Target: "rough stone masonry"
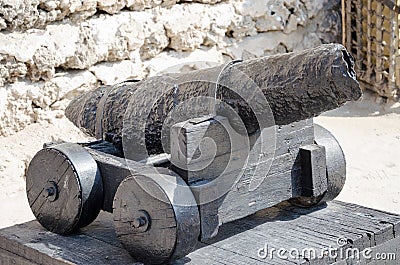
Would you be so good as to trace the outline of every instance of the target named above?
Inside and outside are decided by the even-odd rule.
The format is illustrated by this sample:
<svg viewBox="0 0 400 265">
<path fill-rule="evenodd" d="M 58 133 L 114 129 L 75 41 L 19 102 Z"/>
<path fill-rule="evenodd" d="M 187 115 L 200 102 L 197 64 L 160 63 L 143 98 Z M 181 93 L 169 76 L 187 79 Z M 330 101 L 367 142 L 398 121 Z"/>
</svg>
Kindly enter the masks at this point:
<svg viewBox="0 0 400 265">
<path fill-rule="evenodd" d="M 294 51 L 317 46 L 322 43 L 338 42 L 341 28 L 340 9 L 340 0 L 185 0 L 52 0 L 0 0 L 0 136 L 6 136 L 22 129 L 29 124 L 39 122 L 49 122 L 64 115 L 64 109 L 71 99 L 84 92 L 104 84 L 108 85 L 132 78 L 143 78 L 152 75 L 165 68 L 178 63 L 198 61 L 211 61 L 220 63 L 234 59 L 247 59 L 281 52 Z M 189 69 L 194 65 L 188 63 L 182 70 Z"/>
</svg>

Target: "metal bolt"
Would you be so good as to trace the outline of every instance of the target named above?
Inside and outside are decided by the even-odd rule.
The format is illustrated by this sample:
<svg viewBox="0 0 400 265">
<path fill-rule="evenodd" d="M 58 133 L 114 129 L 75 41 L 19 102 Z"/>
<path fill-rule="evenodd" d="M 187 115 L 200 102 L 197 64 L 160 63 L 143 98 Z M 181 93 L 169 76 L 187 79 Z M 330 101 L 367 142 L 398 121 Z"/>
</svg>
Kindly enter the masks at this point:
<svg viewBox="0 0 400 265">
<path fill-rule="evenodd" d="M 56 191 L 55 191 L 54 187 L 50 187 L 46 189 L 47 193 L 47 196 L 45 197 L 49 197 L 54 195 Z"/>
<path fill-rule="evenodd" d="M 56 182 L 52 181 L 48 181 L 47 186 L 45 189 L 46 194 L 45 196 L 49 201 L 53 202 L 57 200 L 58 198 L 58 187 Z"/>
<path fill-rule="evenodd" d="M 136 214 L 132 216 L 132 220 L 130 223 L 131 226 L 134 230 L 134 232 L 139 233 L 146 232 L 150 227 L 151 219 L 148 213 L 144 210 L 139 210 Z"/>
<path fill-rule="evenodd" d="M 147 219 L 144 217 L 138 217 L 140 218 L 136 218 L 132 223 L 132 224 L 134 228 L 138 228 L 143 226 L 147 224 Z"/>
</svg>

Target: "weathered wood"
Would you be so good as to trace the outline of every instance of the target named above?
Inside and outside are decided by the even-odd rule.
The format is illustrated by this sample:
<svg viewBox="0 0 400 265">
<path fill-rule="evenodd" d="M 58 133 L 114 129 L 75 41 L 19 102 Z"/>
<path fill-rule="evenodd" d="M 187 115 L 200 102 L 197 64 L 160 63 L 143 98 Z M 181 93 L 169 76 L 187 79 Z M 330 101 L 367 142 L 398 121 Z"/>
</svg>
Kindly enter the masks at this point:
<svg viewBox="0 0 400 265">
<path fill-rule="evenodd" d="M 322 197 L 317 199 L 321 202 L 325 202 L 330 201 L 336 198 L 342 190 L 345 183 L 346 177 L 346 162 L 345 157 L 343 151 L 335 137 L 328 130 L 321 126 L 315 123 L 314 128 L 314 135 L 316 144 L 320 145 L 325 147 L 326 159 L 327 188 L 327 191 Z"/>
<path fill-rule="evenodd" d="M 352 59 L 343 46 L 332 44 L 301 52 L 284 54 L 197 71 L 153 77 L 139 82 L 127 82 L 91 92 L 73 101 L 66 111 L 67 116 L 79 127 L 90 134 L 100 137 L 112 145 L 98 143 L 84 145 L 97 164 L 105 186 L 102 208 L 107 211 L 114 212 L 118 234 L 127 249 L 144 261 L 161 262 L 178 257 L 190 247 L 189 237 L 197 237 L 196 231 L 182 230 L 183 236 L 178 235 L 180 228 L 191 222 L 190 213 L 180 208 L 177 200 L 182 200 L 177 191 L 158 174 L 156 168 L 148 166 L 150 155 L 158 155 L 156 160 L 164 166 L 165 176 L 173 176 L 171 169 L 179 173 L 190 188 L 187 198 L 193 195 L 195 203 L 191 205 L 200 211 L 201 226 L 201 241 L 215 237 L 220 225 L 242 218 L 286 200 L 305 198 L 306 205 L 313 205 L 333 198 L 341 188 L 341 171 L 327 162 L 324 147 L 315 143 L 312 118 L 324 111 L 335 108 L 350 100 L 358 99 L 361 94 L 354 72 Z M 334 164 L 343 165 L 344 159 L 336 148 L 332 151 Z M 164 204 L 154 199 L 147 191 L 154 191 Z M 151 215 L 155 215 L 156 222 L 153 227 L 150 223 Z M 334 174 L 333 181 L 325 180 L 330 174 Z M 137 184 L 139 178 L 144 185 Z M 149 242 L 156 237 L 156 243 Z M 200 224 L 194 223 L 195 228 Z"/>
<path fill-rule="evenodd" d="M 103 151 L 99 151 L 97 146 L 88 145 L 86 149 L 92 157 L 96 162 L 102 177 L 103 184 L 104 188 L 102 204 L 102 209 L 109 212 L 113 212 L 113 202 L 115 194 L 121 182 L 127 177 L 136 174 L 142 174 L 158 172 L 161 174 L 165 173 L 168 174 L 174 174 L 166 168 L 160 167 L 154 167 L 153 166 L 119 157 L 109 153 L 104 153 Z"/>
<path fill-rule="evenodd" d="M 121 150 L 117 149 L 114 144 L 113 144 L 110 142 L 102 140 L 99 140 L 97 141 L 85 143 L 80 143 L 80 145 L 82 145 L 84 147 L 90 148 L 90 150 L 95 150 L 99 152 L 112 155 L 118 157 L 123 158 L 124 156 Z"/>
<path fill-rule="evenodd" d="M 226 170 L 232 171 L 240 169 L 245 166 L 250 147 L 248 136 L 239 134 L 232 129 L 227 118 L 219 116 L 206 116 L 175 124 L 171 129 L 171 162 L 175 169 L 184 179 L 188 184 L 204 180 L 213 180 Z M 229 170 L 227 167 L 230 160 L 235 161 L 229 165 Z"/>
<path fill-rule="evenodd" d="M 311 197 L 315 197 L 322 196 L 327 190 L 327 185 L 326 162 L 326 155 L 324 146 L 320 146 L 316 144 L 312 144 L 310 145 L 305 145 L 300 147 L 300 156 L 302 172 L 301 181 L 301 196 Z"/>
<path fill-rule="evenodd" d="M 263 129 L 262 133 L 252 135 L 250 139 L 234 131 L 226 118 L 206 116 L 173 125 L 171 133 L 171 161 L 174 171 L 178 172 L 191 186 L 199 207 L 201 219 L 201 240 L 206 240 L 216 235 L 220 224 L 250 215 L 259 210 L 279 203 L 283 201 L 300 195 L 308 189 L 312 191 L 319 191 L 318 196 L 326 192 L 326 175 L 325 150 L 321 147 L 315 149 L 313 154 L 322 149 L 323 154 L 310 156 L 308 160 L 301 163 L 301 153 L 299 147 L 310 145 L 314 142 L 314 137 L 311 120 L 297 122 L 292 124 Z M 315 177 L 315 183 L 308 183 L 302 179 L 312 181 Z M 322 187 L 321 178 L 325 178 L 325 186 Z M 203 143 L 202 139 L 208 139 L 208 144 Z M 307 171 L 309 175 L 304 176 Z"/>
<path fill-rule="evenodd" d="M 33 221 L 27 223 L 15 226 L 7 230 L 1 230 L 0 251 L 6 250 L 15 254 L 34 264 L 46 264 L 50 265 L 69 264 L 84 264 L 88 265 L 103 264 L 132 264 L 132 259 L 126 251 L 121 251 L 122 247 L 116 247 L 107 243 L 82 234 L 77 234 L 69 236 L 62 236 L 46 231 L 37 221 Z M 114 233 L 114 242 L 116 240 Z"/>
<path fill-rule="evenodd" d="M 143 172 L 149 169 L 148 166 L 116 156 L 118 153 L 112 144 L 102 141 L 101 142 L 86 144 L 84 145 L 97 163 L 103 179 L 104 187 L 104 202 L 103 209 L 110 212 L 112 211 L 112 203 L 113 197 L 118 186 L 124 178 L 136 172 Z M 275 150 L 276 159 L 275 163 L 279 165 L 286 165 L 285 170 L 296 168 L 297 163 L 293 167 L 289 164 L 294 161 L 297 156 L 297 150 L 301 144 L 313 143 L 313 127 L 312 120 L 307 120 L 298 122 L 285 126 L 276 126 L 275 130 L 277 135 L 276 141 L 281 143 L 278 146 L 268 145 L 263 149 Z M 260 134 L 253 134 L 249 139 L 253 152 L 258 154 L 260 147 L 260 141 L 258 141 Z M 274 174 L 279 172 L 280 167 L 272 167 L 270 173 Z M 249 170 L 258 164 L 249 162 Z M 269 131 L 265 130 L 264 138 L 268 136 Z M 251 156 L 250 161 L 255 160 Z M 206 179 L 207 175 L 202 177 Z M 204 179 L 196 179 L 197 181 Z"/>
<path fill-rule="evenodd" d="M 190 189 L 178 175 L 157 174 L 153 173 L 144 175 L 137 174 L 131 177 L 126 178 L 120 185 L 116 193 L 114 200 L 114 208 L 113 212 L 115 229 L 118 237 L 125 248 L 130 254 L 146 264 L 164 264 L 169 261 L 183 257 L 192 251 L 197 244 L 200 231 L 200 220 L 196 202 Z"/>
<path fill-rule="evenodd" d="M 369 264 L 373 265 L 388 264 L 392 264 L 394 265 L 399 263 L 400 243 L 400 237 L 396 237 L 396 238 L 389 240 L 385 242 L 380 245 L 377 245 L 371 248 L 371 253 L 369 254 L 373 257 L 370 261 L 364 258 L 361 261 L 365 263 L 369 262 Z M 382 257 L 386 257 L 387 258 L 382 258 Z M 376 256 L 379 255 L 379 257 Z"/>
<path fill-rule="evenodd" d="M 399 239 L 400 216 L 356 205 L 336 201 L 311 209 L 303 209 L 290 206 L 286 203 L 264 210 L 246 218 L 225 224 L 221 227 L 217 237 L 208 242 L 199 244 L 196 250 L 183 258 L 174 262 L 174 264 L 244 264 L 284 264 L 288 265 L 301 264 L 353 264 L 359 261 L 363 264 L 397 264 L 400 257 Z M 118 241 L 113 227 L 111 214 L 103 212 L 93 224 L 85 228 L 81 229 L 80 233 L 65 237 L 54 234 L 45 230 L 35 221 L 7 228 L 0 230 L 0 264 L 20 264 L 27 265 L 46 264 L 50 265 L 59 264 L 111 264 L 126 265 L 139 264 L 131 257 Z M 343 251 L 359 248 L 360 252 L 370 246 L 372 258 L 377 253 L 396 254 L 396 260 L 379 261 L 375 259 L 367 260 L 361 255 L 360 260 L 349 257 L 332 258 L 327 255 L 314 258 L 301 255 L 297 258 L 282 259 L 275 255 L 273 259 L 260 257 L 257 252 L 266 246 L 271 250 L 282 248 L 289 250 L 295 247 L 300 253 L 309 247 L 318 251 L 331 246 Z M 336 242 L 340 237 L 347 243 L 339 247 Z"/>
<path fill-rule="evenodd" d="M 276 130 L 276 150 L 273 158 L 267 158 L 261 163 L 248 164 L 238 182 L 233 185 L 218 208 L 218 213 L 220 224 L 244 217 L 262 209 L 273 206 L 282 201 L 297 197 L 301 195 L 301 179 L 300 146 L 314 143 L 314 137 L 312 124 L 312 120 L 308 120 L 287 125 L 279 126 Z M 258 154 L 257 147 L 257 142 L 252 146 L 257 150 L 253 153 Z M 267 130 L 268 134 L 264 135 L 264 139 L 271 136 Z M 231 172 L 234 178 L 239 172 Z M 267 145 L 266 150 L 270 149 Z M 260 186 L 254 186 L 255 184 Z"/>
<path fill-rule="evenodd" d="M 88 151 L 96 162 L 101 173 L 104 188 L 102 209 L 111 213 L 113 209 L 113 204 L 114 196 L 116 192 L 119 185 L 126 177 L 139 172 L 144 172 L 149 169 L 147 166 L 141 163 L 124 159 L 125 158 L 118 157 L 93 149 L 89 145 Z"/>
<path fill-rule="evenodd" d="M 327 188 L 325 154 L 325 148 L 314 144 L 313 120 L 305 120 L 286 125 L 265 128 L 249 137 L 235 132 L 226 118 L 216 116 L 205 119 L 201 118 L 187 121 L 188 126 L 180 124 L 175 125 L 176 133 L 172 138 L 177 140 L 178 150 L 171 149 L 171 162 L 177 159 L 179 163 L 190 164 L 189 154 L 198 154 L 199 141 L 209 136 L 216 145 L 215 153 L 205 152 L 205 159 L 211 159 L 211 164 L 198 174 L 192 169 L 180 169 L 188 172 L 184 186 L 189 185 L 189 193 L 183 195 L 176 189 L 169 186 L 177 181 L 168 181 L 169 177 L 176 175 L 167 168 L 158 168 L 117 156 L 113 155 L 116 150 L 113 145 L 100 142 L 83 144 L 84 147 L 74 144 L 56 144 L 44 150 L 56 150 L 65 145 L 78 146 L 95 165 L 95 174 L 100 173 L 104 187 L 101 200 L 91 202 L 105 210 L 114 213 L 116 217 L 116 228 L 122 241 L 131 254 L 143 253 L 142 260 L 163 261 L 186 254 L 192 243 L 198 239 L 198 233 L 193 229 L 197 226 L 201 226 L 201 242 L 216 236 L 220 225 L 248 216 L 258 211 L 275 205 L 285 200 L 306 196 L 323 196 Z M 245 158 L 246 165 L 236 165 L 227 170 L 225 162 L 232 157 L 236 159 Z M 195 216 L 187 210 L 199 207 L 201 223 L 190 222 Z M 244 139 L 249 142 L 250 150 L 233 144 Z M 135 228 L 152 227 L 151 233 L 137 234 Z M 187 200 L 193 195 L 193 203 L 187 207 L 181 207 L 180 200 Z M 183 229 L 180 235 L 179 228 L 191 223 L 191 229 Z M 165 203 L 160 206 L 159 197 L 147 192 L 154 191 Z M 149 225 L 153 214 L 158 225 Z M 171 191 L 171 196 L 164 197 L 162 190 Z M 135 185 L 137 178 L 141 178 L 142 185 Z M 78 217 L 72 218 L 74 228 L 79 227 L 74 224 Z M 74 153 L 67 157 L 73 162 Z M 150 185 L 154 179 L 158 181 L 155 185 Z M 158 236 L 157 243 L 150 243 Z M 70 171 L 74 174 L 76 165 Z M 140 225 L 144 218 L 146 225 Z M 50 224 L 55 219 L 48 218 Z M 117 189 L 121 191 L 116 197 Z M 129 180 L 131 184 L 123 184 Z M 269 138 L 273 141 L 263 141 Z M 81 197 L 74 195 L 73 199 Z"/>
<path fill-rule="evenodd" d="M 40 223 L 50 231 L 62 234 L 68 234 L 79 228 L 90 224 L 97 216 L 101 208 L 103 197 L 103 184 L 96 163 L 87 151 L 82 147 L 76 144 L 66 143 L 62 143 L 45 148 L 38 152 L 32 160 L 28 169 L 27 174 L 26 190 L 29 203 L 32 211 Z"/>
<path fill-rule="evenodd" d="M 14 264 L 23 265 L 36 265 L 36 263 L 34 263 L 26 259 L 11 252 L 4 250 L 0 250 L 0 264 L 5 265 L 16 265 Z"/>
<path fill-rule="evenodd" d="M 88 93 L 72 101 L 66 111 L 67 117 L 77 126 L 94 137 L 100 129 L 103 136 L 116 144 L 128 154 L 130 159 L 139 160 L 146 158 L 147 152 L 151 154 L 164 152 L 161 142 L 163 125 L 168 132 L 170 126 L 178 122 L 212 113 L 213 109 L 204 97 L 215 97 L 233 107 L 243 121 L 249 134 L 253 133 L 261 126 L 277 124 L 282 125 L 316 116 L 325 111 L 339 107 L 347 101 L 358 99 L 362 94 L 355 76 L 352 59 L 343 46 L 335 44 L 328 44 L 312 49 L 294 53 L 276 55 L 234 64 L 227 67 L 223 66 L 186 73 L 152 77 L 144 81 L 120 84 L 107 90 L 103 88 Z M 257 114 L 268 113 L 268 107 L 272 111 L 265 124 L 260 124 Z M 173 117 L 167 117 L 173 109 L 175 112 Z M 227 111 L 224 106 L 216 111 Z M 122 146 L 124 140 L 127 146 Z M 169 149 L 168 143 L 164 148 Z"/>
</svg>

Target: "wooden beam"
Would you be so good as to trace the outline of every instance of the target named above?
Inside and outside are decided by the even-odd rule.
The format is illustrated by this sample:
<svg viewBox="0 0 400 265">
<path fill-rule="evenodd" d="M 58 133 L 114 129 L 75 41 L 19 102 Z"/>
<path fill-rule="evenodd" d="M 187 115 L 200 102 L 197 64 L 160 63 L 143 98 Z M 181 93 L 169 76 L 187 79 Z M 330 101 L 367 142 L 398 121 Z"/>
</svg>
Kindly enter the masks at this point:
<svg viewBox="0 0 400 265">
<path fill-rule="evenodd" d="M 331 246 L 344 252 L 348 249 L 358 249 L 362 251 L 370 247 L 373 258 L 376 252 L 385 253 L 394 253 L 399 259 L 400 251 L 400 216 L 348 203 L 334 201 L 324 205 L 310 209 L 292 207 L 286 203 L 260 211 L 253 215 L 221 226 L 217 237 L 205 243 L 199 243 L 197 250 L 172 264 L 232 264 L 236 265 L 255 264 L 284 264 L 288 265 L 299 264 L 349 264 L 351 257 L 330 258 L 326 255 L 320 255 L 314 259 L 309 259 L 305 256 L 281 258 L 276 255 L 272 259 L 268 256 L 262 257 L 262 249 L 266 246 L 270 249 L 297 249 L 300 254 L 303 250 L 311 248 L 320 251 Z M 60 236 L 47 231 L 34 221 L 0 230 L 0 262 L 5 265 L 14 264 L 31 265 L 46 264 L 50 265 L 113 264 L 124 265 L 141 264 L 136 262 L 119 243 L 115 234 L 111 214 L 103 212 L 93 224 L 83 229 L 77 234 L 69 236 Z M 337 242 L 339 238 L 344 242 L 344 246 L 338 246 Z M 372 261 L 361 258 L 362 265 Z M 397 264 L 395 260 L 387 260 L 387 264 Z M 376 259 L 371 263 L 381 264 Z"/>
</svg>

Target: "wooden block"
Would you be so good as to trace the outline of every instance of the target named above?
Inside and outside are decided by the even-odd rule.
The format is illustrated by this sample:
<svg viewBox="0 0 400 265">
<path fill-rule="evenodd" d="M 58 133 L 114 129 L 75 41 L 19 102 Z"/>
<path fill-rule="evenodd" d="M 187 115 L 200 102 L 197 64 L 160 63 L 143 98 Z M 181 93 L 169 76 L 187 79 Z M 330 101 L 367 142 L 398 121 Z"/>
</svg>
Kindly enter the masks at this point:
<svg viewBox="0 0 400 265">
<path fill-rule="evenodd" d="M 206 116 L 175 124 L 171 129 L 171 134 L 170 138 L 171 146 L 171 162 L 174 166 L 174 169 L 189 183 L 205 180 L 211 180 L 219 176 L 229 165 L 230 169 L 227 171 L 232 171 L 243 167 L 247 156 L 246 147 L 249 149 L 249 141 L 247 135 L 240 135 L 231 127 L 227 118 L 219 116 Z M 228 164 L 230 160 L 234 162 L 230 165 Z"/>
<path fill-rule="evenodd" d="M 154 167 L 145 163 L 138 162 L 130 160 L 110 154 L 91 148 L 87 148 L 88 151 L 93 158 L 96 162 L 99 169 L 101 173 L 104 189 L 103 197 L 104 196 L 102 209 L 109 212 L 113 212 L 113 202 L 116 191 L 120 184 L 125 178 L 134 174 L 142 174 L 158 172 L 162 173 L 168 171 L 168 169 L 161 167 Z M 156 160 L 165 160 L 163 157 L 159 156 Z M 151 159 L 147 160 L 151 162 Z"/>
<path fill-rule="evenodd" d="M 141 172 L 146 169 L 146 165 L 140 163 L 104 153 L 100 151 L 93 149 L 87 149 L 96 162 L 101 173 L 104 189 L 104 197 L 102 209 L 111 213 L 113 209 L 113 201 L 115 193 L 122 180 L 136 172 Z"/>
<path fill-rule="evenodd" d="M 327 183 L 328 185 L 326 170 L 326 156 L 325 147 L 315 144 L 311 144 L 309 145 L 305 145 L 300 147 L 300 156 L 302 173 L 301 178 L 301 196 L 310 197 L 317 197 L 322 195 L 327 189 Z"/>
<path fill-rule="evenodd" d="M 199 209 L 201 221 L 200 225 L 201 227 L 201 232 L 200 241 L 203 241 L 202 242 L 206 240 L 214 237 L 218 234 L 219 224 L 218 210 L 219 204 L 219 203 L 214 201 L 209 203 L 199 205 Z"/>
</svg>

